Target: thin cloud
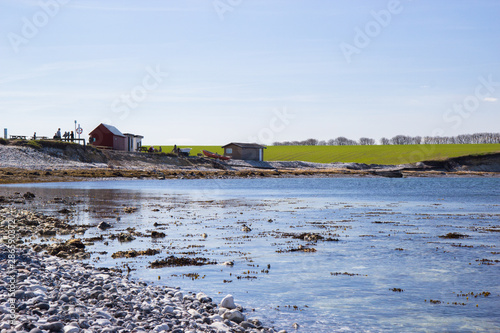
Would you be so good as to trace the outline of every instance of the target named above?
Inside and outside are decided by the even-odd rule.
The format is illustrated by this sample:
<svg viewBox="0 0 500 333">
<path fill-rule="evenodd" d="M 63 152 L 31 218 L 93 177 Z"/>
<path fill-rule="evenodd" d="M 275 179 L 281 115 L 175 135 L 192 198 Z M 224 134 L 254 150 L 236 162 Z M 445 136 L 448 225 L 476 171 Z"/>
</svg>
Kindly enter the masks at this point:
<svg viewBox="0 0 500 333">
<path fill-rule="evenodd" d="M 491 97 L 487 97 L 483 99 L 485 100 L 483 101 L 490 102 L 495 102 L 499 99 Z"/>
<path fill-rule="evenodd" d="M 78 62 L 72 61 L 58 62 L 42 64 L 36 68 L 23 70 L 24 72 L 6 76 L 0 78 L 0 84 L 22 81 L 40 77 L 44 77 L 52 75 L 56 72 L 62 72 L 76 70 L 107 68 L 111 66 L 116 66 L 119 61 L 124 62 L 120 59 L 102 59 L 98 60 L 82 61 Z"/>
<path fill-rule="evenodd" d="M 144 7 L 140 6 L 136 7 L 119 7 L 103 6 L 99 4 L 83 4 L 79 3 L 70 5 L 70 7 L 87 10 L 113 11 L 134 12 L 186 12 L 203 10 L 203 7 L 184 8 L 176 7 L 167 7 L 169 8 L 161 7 Z"/>
</svg>

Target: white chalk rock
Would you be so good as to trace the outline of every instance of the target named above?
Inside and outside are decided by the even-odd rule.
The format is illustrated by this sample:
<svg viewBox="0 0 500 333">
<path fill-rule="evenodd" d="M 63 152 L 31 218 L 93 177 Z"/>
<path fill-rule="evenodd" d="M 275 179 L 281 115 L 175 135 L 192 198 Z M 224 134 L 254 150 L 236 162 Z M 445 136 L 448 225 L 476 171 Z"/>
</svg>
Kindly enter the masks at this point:
<svg viewBox="0 0 500 333">
<path fill-rule="evenodd" d="M 98 311 L 94 314 L 98 317 L 102 317 L 109 320 L 110 319 L 113 317 L 108 313 L 103 311 Z"/>
<path fill-rule="evenodd" d="M 35 292 L 38 292 L 44 295 L 47 291 L 47 288 L 41 285 L 37 284 L 33 284 L 28 288 L 31 290 Z"/>
<path fill-rule="evenodd" d="M 196 295 L 197 300 L 202 303 L 208 303 L 212 301 L 212 299 L 205 294 L 206 293 L 201 292 Z"/>
<path fill-rule="evenodd" d="M 112 324 L 109 320 L 105 319 L 97 319 L 95 322 L 96 325 L 103 326 L 111 326 Z"/>
<path fill-rule="evenodd" d="M 163 314 L 173 314 L 174 312 L 174 308 L 172 306 L 168 306 L 167 304 L 163 310 Z"/>
<path fill-rule="evenodd" d="M 226 308 L 227 309 L 231 309 L 231 310 L 236 308 L 236 305 L 235 305 L 233 296 L 229 294 L 230 295 L 228 295 L 222 299 L 221 304 L 220 302 L 220 307 Z"/>
<path fill-rule="evenodd" d="M 177 292 L 174 294 L 174 298 L 176 298 L 180 300 L 183 300 L 183 296 L 184 297 L 182 292 L 178 291 L 180 292 Z"/>
<path fill-rule="evenodd" d="M 222 322 L 213 322 L 209 327 L 214 329 L 218 332 L 228 332 L 228 326 L 227 326 Z"/>
<path fill-rule="evenodd" d="M 245 317 L 240 311 L 236 310 L 232 310 L 224 313 L 222 317 L 224 318 L 222 319 L 227 319 L 238 324 L 239 324 L 247 319 Z"/>
<path fill-rule="evenodd" d="M 66 325 L 68 326 L 64 326 L 63 331 L 65 333 L 78 333 L 80 332 L 80 328 L 70 325 Z"/>
<path fill-rule="evenodd" d="M 213 322 L 223 322 L 223 318 L 219 315 L 213 315 L 208 318 Z"/>
<path fill-rule="evenodd" d="M 198 319 L 202 317 L 200 313 L 194 309 L 189 309 L 188 312 L 191 316 L 192 317 Z"/>
<path fill-rule="evenodd" d="M 162 325 L 157 325 L 154 329 L 155 332 L 168 331 L 170 331 L 171 328 L 170 327 L 168 324 L 160 324 Z"/>
</svg>

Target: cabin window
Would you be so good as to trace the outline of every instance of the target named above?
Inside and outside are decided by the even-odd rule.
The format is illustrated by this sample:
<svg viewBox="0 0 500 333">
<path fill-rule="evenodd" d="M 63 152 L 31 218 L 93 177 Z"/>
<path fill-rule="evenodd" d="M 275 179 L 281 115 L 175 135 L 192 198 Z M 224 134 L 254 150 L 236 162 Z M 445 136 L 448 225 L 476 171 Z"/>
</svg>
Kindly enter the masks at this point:
<svg viewBox="0 0 500 333">
<path fill-rule="evenodd" d="M 226 154 L 232 154 L 232 148 L 226 148 Z"/>
</svg>

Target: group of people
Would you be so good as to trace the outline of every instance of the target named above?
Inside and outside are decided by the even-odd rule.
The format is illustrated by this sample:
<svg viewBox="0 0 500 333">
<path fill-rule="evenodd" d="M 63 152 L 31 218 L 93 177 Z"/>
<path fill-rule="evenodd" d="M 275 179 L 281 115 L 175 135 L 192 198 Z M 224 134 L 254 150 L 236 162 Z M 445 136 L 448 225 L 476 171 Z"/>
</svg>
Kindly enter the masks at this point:
<svg viewBox="0 0 500 333">
<path fill-rule="evenodd" d="M 149 153 L 160 152 L 162 152 L 162 149 L 160 145 L 159 149 L 157 149 L 152 146 L 150 146 L 148 150 Z"/>
<path fill-rule="evenodd" d="M 58 129 L 54 136 L 54 139 L 59 140 L 69 141 L 73 142 L 74 140 L 74 131 L 66 132 L 62 135 L 61 134 L 61 130 L 59 127 Z"/>
</svg>

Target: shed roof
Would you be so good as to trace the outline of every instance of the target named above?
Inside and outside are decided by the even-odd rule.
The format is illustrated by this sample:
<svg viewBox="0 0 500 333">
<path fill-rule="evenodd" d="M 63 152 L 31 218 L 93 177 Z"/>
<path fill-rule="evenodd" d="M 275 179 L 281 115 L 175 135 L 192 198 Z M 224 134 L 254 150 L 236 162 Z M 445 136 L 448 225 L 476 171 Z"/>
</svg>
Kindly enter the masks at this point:
<svg viewBox="0 0 500 333">
<path fill-rule="evenodd" d="M 115 135 L 124 137 L 124 135 L 115 127 L 111 125 L 103 124 L 102 122 L 102 125 L 108 129 L 111 133 Z"/>
<path fill-rule="evenodd" d="M 256 143 L 237 143 L 233 142 L 221 147 L 224 148 L 225 148 L 231 145 L 234 145 L 243 148 L 262 148 L 266 149 L 266 147 L 262 145 L 260 145 Z"/>
<path fill-rule="evenodd" d="M 141 135 L 138 135 L 129 133 L 125 133 L 122 135 L 132 137 L 141 138 L 141 139 L 145 137 Z"/>
</svg>

